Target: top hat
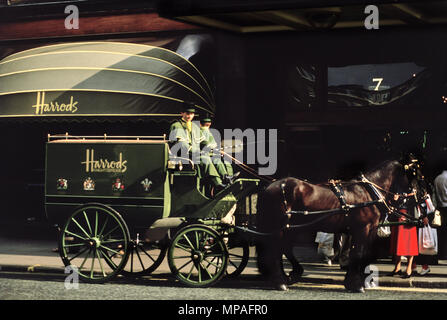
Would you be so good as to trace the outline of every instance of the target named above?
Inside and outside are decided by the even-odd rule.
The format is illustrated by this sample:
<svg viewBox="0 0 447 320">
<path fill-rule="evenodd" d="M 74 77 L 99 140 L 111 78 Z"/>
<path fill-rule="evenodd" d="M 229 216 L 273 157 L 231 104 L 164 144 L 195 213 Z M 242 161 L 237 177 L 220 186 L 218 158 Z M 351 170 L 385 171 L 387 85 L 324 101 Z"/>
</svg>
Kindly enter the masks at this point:
<svg viewBox="0 0 447 320">
<path fill-rule="evenodd" d="M 208 117 L 201 119 L 200 122 L 201 124 L 210 123 L 212 122 L 212 119 Z"/>
<path fill-rule="evenodd" d="M 194 113 L 196 112 L 195 105 L 193 102 L 184 101 L 183 104 L 182 108 L 182 112 L 187 112 Z"/>
</svg>

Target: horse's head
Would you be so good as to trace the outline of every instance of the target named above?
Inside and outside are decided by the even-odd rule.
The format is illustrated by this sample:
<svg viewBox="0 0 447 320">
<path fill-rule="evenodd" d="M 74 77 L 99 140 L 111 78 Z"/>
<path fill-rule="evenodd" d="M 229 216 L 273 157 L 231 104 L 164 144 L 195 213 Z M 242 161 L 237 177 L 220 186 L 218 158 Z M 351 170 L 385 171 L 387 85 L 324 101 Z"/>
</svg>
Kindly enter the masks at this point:
<svg viewBox="0 0 447 320">
<path fill-rule="evenodd" d="M 391 194 L 415 194 L 414 198 L 418 203 L 427 195 L 427 186 L 424 180 L 424 176 L 422 172 L 422 163 L 413 155 L 411 154 L 400 161 L 386 161 L 379 166 L 376 170 L 371 171 L 368 175 L 368 179 L 382 187 L 386 191 L 391 191 L 387 198 L 391 201 L 394 196 Z"/>
<path fill-rule="evenodd" d="M 422 162 L 412 154 L 411 154 L 403 158 L 396 167 L 393 183 L 391 190 L 392 194 L 388 196 L 388 200 L 398 206 L 402 205 L 404 203 L 411 206 L 422 204 L 426 198 L 428 191 L 427 185 L 425 181 L 422 168 L 423 166 Z M 400 198 L 396 196 L 400 194 Z"/>
<path fill-rule="evenodd" d="M 425 198 L 428 193 L 428 189 L 427 184 L 424 177 L 423 170 L 423 165 L 422 161 L 417 158 L 411 153 L 403 163 L 403 165 L 407 179 L 408 179 L 409 187 L 413 193 L 415 193 L 417 203 L 421 201 Z"/>
</svg>

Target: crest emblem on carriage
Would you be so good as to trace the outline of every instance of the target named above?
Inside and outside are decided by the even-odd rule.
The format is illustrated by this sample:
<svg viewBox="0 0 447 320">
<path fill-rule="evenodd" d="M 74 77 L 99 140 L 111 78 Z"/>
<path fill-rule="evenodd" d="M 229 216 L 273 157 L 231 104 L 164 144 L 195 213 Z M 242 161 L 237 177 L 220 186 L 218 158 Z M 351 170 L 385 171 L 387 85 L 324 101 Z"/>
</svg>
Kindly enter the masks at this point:
<svg viewBox="0 0 447 320">
<path fill-rule="evenodd" d="M 89 177 L 85 179 L 83 183 L 83 189 L 86 191 L 91 191 L 95 190 L 95 182 Z"/>
<path fill-rule="evenodd" d="M 57 186 L 56 184 L 57 190 L 67 190 L 68 188 L 68 180 L 63 178 L 59 178 L 57 181 Z"/>
<path fill-rule="evenodd" d="M 125 187 L 124 184 L 120 178 L 116 178 L 112 185 L 112 188 L 113 192 L 118 192 L 124 190 Z"/>
<path fill-rule="evenodd" d="M 141 185 L 143 186 L 145 192 L 148 192 L 150 188 L 153 183 L 147 178 L 145 178 L 145 179 L 141 181 Z"/>
</svg>

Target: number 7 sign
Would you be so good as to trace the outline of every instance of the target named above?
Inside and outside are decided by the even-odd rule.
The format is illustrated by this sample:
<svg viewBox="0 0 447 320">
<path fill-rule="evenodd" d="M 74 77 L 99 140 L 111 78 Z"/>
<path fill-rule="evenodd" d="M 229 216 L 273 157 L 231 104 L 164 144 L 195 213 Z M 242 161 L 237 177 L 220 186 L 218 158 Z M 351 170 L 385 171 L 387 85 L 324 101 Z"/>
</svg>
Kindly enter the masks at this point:
<svg viewBox="0 0 447 320">
<path fill-rule="evenodd" d="M 381 83 L 382 83 L 383 79 L 384 78 L 373 78 L 372 80 L 373 82 L 377 82 L 377 84 L 375 88 L 374 87 L 374 91 L 378 91 Z"/>
</svg>

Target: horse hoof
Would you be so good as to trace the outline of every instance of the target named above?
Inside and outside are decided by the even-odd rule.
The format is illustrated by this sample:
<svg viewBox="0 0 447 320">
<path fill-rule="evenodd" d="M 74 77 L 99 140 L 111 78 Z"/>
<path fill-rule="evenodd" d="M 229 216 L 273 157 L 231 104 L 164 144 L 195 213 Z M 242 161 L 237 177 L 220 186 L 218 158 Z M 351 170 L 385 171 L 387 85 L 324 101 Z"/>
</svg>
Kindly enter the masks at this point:
<svg viewBox="0 0 447 320">
<path fill-rule="evenodd" d="M 280 291 L 288 291 L 289 289 L 287 285 L 285 284 L 278 284 L 277 286 L 276 284 L 276 289 Z"/>
<path fill-rule="evenodd" d="M 300 281 L 302 273 L 302 272 L 300 273 L 290 273 L 290 274 L 287 278 L 287 283 L 290 285 Z"/>
<path fill-rule="evenodd" d="M 347 290 L 352 293 L 365 293 L 365 291 L 364 287 L 359 287 L 361 288 L 352 289 Z"/>
</svg>

